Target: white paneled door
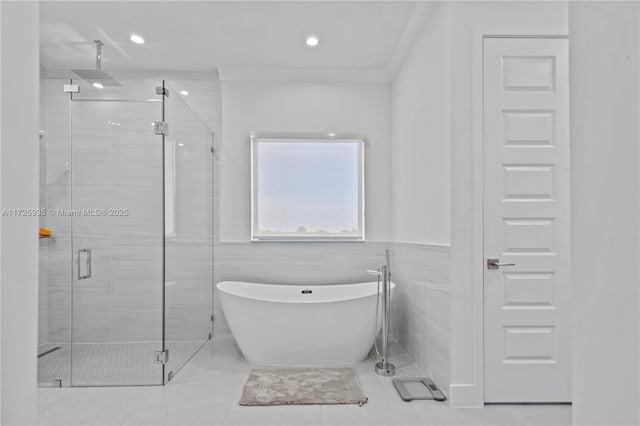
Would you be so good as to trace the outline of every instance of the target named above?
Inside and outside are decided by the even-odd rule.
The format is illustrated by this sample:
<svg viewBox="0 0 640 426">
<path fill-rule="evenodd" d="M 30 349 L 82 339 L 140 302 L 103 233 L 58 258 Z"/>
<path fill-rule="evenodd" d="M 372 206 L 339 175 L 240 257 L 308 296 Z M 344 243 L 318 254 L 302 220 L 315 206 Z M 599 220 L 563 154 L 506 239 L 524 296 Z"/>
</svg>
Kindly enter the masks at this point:
<svg viewBox="0 0 640 426">
<path fill-rule="evenodd" d="M 570 225 L 568 40 L 561 38 L 485 38 L 483 59 L 484 87 L 484 337 L 485 402 L 567 402 L 571 400 L 570 355 Z"/>
</svg>

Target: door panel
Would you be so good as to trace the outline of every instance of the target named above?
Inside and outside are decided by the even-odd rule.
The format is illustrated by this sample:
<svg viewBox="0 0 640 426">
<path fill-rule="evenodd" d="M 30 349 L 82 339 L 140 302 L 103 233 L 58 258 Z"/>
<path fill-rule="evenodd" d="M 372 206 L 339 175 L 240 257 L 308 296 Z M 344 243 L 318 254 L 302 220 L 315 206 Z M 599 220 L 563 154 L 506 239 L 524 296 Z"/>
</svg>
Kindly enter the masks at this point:
<svg viewBox="0 0 640 426">
<path fill-rule="evenodd" d="M 486 38 L 484 45 L 484 255 L 506 264 L 516 264 L 490 269 L 486 264 L 484 274 L 485 402 L 570 402 L 570 374 L 569 293 L 570 289 L 569 216 L 568 45 L 567 39 L 531 38 Z"/>
</svg>

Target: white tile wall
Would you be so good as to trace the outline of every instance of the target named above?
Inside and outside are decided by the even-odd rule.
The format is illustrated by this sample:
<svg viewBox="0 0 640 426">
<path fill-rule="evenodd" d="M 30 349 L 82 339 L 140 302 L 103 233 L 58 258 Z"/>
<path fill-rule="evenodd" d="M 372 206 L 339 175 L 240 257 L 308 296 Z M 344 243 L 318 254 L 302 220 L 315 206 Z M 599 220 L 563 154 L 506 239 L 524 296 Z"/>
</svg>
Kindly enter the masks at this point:
<svg viewBox="0 0 640 426">
<path fill-rule="evenodd" d="M 222 243 L 219 247 L 219 267 L 222 280 L 231 280 L 278 284 L 300 284 L 304 285 L 329 284 L 370 281 L 372 277 L 366 274 L 366 269 L 371 269 L 383 262 L 387 242 L 345 242 L 323 243 L 282 243 L 254 242 L 252 243 Z"/>
<path fill-rule="evenodd" d="M 432 378 L 444 392 L 448 393 L 450 381 L 449 359 L 450 343 L 449 278 L 449 247 L 410 243 L 391 243 L 391 265 L 392 279 L 397 285 L 393 298 L 392 328 L 394 336 L 423 371 Z"/>
</svg>

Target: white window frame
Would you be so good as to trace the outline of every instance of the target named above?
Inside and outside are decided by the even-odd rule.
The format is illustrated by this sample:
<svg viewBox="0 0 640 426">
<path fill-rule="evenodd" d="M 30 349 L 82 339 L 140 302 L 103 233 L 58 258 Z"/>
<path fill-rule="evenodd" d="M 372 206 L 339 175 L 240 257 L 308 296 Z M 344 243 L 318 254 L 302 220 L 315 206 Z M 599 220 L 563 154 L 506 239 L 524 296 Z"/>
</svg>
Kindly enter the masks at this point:
<svg viewBox="0 0 640 426">
<path fill-rule="evenodd" d="M 365 150 L 368 145 L 367 137 L 361 134 L 345 133 L 279 133 L 251 132 L 249 136 L 250 141 L 251 161 L 250 167 L 251 173 L 251 242 L 365 242 Z M 284 236 L 270 236 L 258 235 L 258 188 L 258 176 L 256 172 L 258 164 L 257 151 L 257 143 L 272 141 L 298 143 L 310 142 L 315 143 L 321 142 L 334 143 L 347 142 L 360 144 L 359 149 L 358 173 L 359 177 L 358 186 L 358 230 L 360 231 L 358 236 L 342 236 L 335 234 L 326 237 L 316 236 L 298 236 L 294 235 Z"/>
</svg>

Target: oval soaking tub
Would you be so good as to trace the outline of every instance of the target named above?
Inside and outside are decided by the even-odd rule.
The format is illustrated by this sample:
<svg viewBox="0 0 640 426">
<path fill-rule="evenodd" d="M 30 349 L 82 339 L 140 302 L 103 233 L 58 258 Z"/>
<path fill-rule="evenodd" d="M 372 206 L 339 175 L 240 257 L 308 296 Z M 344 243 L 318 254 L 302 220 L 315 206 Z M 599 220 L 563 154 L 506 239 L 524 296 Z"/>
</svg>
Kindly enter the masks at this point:
<svg viewBox="0 0 640 426">
<path fill-rule="evenodd" d="M 364 359 L 371 349 L 381 325 L 381 319 L 375 325 L 377 282 L 352 284 L 304 286 L 263 284 L 233 281 L 224 281 L 217 284 L 223 310 L 234 338 L 247 360 L 254 364 L 268 366 L 338 366 L 354 364 Z"/>
</svg>

